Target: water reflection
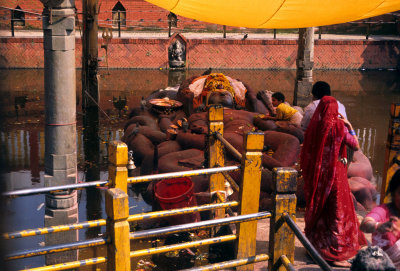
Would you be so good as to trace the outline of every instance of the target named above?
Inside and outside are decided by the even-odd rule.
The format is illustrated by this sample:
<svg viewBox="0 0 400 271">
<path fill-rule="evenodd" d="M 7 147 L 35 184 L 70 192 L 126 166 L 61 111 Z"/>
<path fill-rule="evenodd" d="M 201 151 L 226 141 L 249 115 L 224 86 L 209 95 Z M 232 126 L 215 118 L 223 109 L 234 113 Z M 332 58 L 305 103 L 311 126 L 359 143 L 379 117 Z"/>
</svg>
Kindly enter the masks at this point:
<svg viewBox="0 0 400 271">
<path fill-rule="evenodd" d="M 1 93 L 0 100 L 0 115 L 4 120 L 3 126 L 0 132 L 0 161 L 7 165 L 5 176 L 1 182 L 1 186 L 8 190 L 43 186 L 44 154 L 44 99 L 43 70 L 3 70 L 0 76 Z M 383 169 L 386 141 L 388 129 L 390 104 L 394 102 L 400 102 L 400 78 L 397 71 L 314 71 L 314 81 L 323 80 L 331 84 L 333 95 L 346 106 L 347 114 L 359 137 L 362 150 L 371 161 L 378 184 L 380 181 Z M 204 71 L 193 70 L 170 74 L 166 71 L 154 70 L 110 70 L 108 75 L 105 71 L 100 71 L 100 121 L 97 134 L 99 153 L 95 176 L 103 180 L 107 179 L 107 143 L 123 136 L 122 128 L 127 114 L 132 107 L 140 105 L 141 97 L 146 97 L 154 90 L 175 85 L 185 78 L 200 74 Z M 276 71 L 268 70 L 215 70 L 215 72 L 223 72 L 246 83 L 255 91 L 267 89 L 284 93 L 290 103 L 293 99 L 295 70 Z M 36 210 L 44 200 L 43 195 L 34 197 L 13 199 L 6 203 L 7 221 L 5 230 L 9 231 L 43 226 L 43 209 Z M 79 192 L 79 212 L 80 221 L 104 217 L 104 192 L 101 188 Z M 80 83 L 80 71 L 77 71 L 77 146 L 79 174 L 78 181 L 85 181 L 83 173 L 85 167 L 84 134 L 85 128 L 82 123 Z M 33 248 L 43 241 L 42 237 L 37 237 L 10 241 L 10 248 Z M 135 214 L 149 209 L 140 197 L 130 192 L 130 212 Z M 43 256 L 25 260 L 21 260 L 16 263 L 16 268 L 40 266 L 44 264 Z M 80 240 L 99 237 L 106 229 L 102 228 L 85 231 L 80 231 Z M 80 253 L 80 259 L 98 256 L 105 252 L 99 247 L 97 251 L 89 250 Z"/>
<path fill-rule="evenodd" d="M 10 171 L 16 171 L 30 168 L 32 172 L 32 179 L 37 179 L 38 171 L 43 165 L 44 148 L 43 103 L 43 70 L 4 70 L 0 78 L 0 82 L 2 86 L 0 102 L 1 114 L 5 119 L 4 128 L 0 133 L 0 143 L 2 147 L 0 155 L 6 162 Z M 363 151 L 370 158 L 376 172 L 380 175 L 383 165 L 383 152 L 389 120 L 389 107 L 392 102 L 399 102 L 400 80 L 396 71 L 314 71 L 314 81 L 323 80 L 330 83 L 335 97 L 339 99 L 346 107 L 349 118 L 358 133 Z M 104 166 L 107 154 L 106 143 L 110 140 L 119 139 L 122 135 L 124 118 L 129 109 L 140 104 L 141 97 L 146 97 L 154 90 L 177 84 L 182 80 L 201 73 L 203 71 L 175 71 L 171 72 L 155 70 L 111 70 L 109 75 L 100 70 L 100 83 L 101 98 L 99 102 L 101 108 L 99 134 L 101 139 L 99 163 Z M 290 102 L 293 98 L 293 88 L 295 76 L 295 71 L 291 70 L 280 71 L 262 70 L 221 70 L 215 72 L 224 72 L 247 83 L 255 91 L 266 89 L 283 92 Z M 83 137 L 80 107 L 78 103 L 78 126 L 77 149 L 79 154 L 78 161 L 79 165 L 83 165 L 84 159 Z M 13 105 L 16 97 L 27 97 L 24 107 L 25 114 L 17 113 Z M 80 94 L 80 72 L 77 72 L 77 96 L 81 102 Z"/>
</svg>

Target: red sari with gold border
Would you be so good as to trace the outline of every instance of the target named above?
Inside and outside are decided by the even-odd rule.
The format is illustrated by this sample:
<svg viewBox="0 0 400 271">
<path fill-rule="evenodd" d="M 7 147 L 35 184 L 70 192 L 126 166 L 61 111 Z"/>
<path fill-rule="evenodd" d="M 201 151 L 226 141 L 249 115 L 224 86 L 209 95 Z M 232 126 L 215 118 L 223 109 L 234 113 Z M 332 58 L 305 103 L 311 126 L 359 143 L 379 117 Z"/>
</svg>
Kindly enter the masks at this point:
<svg viewBox="0 0 400 271">
<path fill-rule="evenodd" d="M 328 261 L 341 261 L 349 259 L 356 254 L 360 247 L 367 244 L 364 234 L 360 230 L 347 178 L 346 151 L 346 145 L 354 149 L 357 143 L 354 138 L 350 135 L 344 125 L 343 121 L 338 118 L 338 107 L 337 102 L 333 97 L 325 96 L 321 100 L 306 131 L 300 159 L 300 163 L 304 180 L 304 188 L 306 204 L 305 221 L 305 234 L 324 259 Z"/>
</svg>

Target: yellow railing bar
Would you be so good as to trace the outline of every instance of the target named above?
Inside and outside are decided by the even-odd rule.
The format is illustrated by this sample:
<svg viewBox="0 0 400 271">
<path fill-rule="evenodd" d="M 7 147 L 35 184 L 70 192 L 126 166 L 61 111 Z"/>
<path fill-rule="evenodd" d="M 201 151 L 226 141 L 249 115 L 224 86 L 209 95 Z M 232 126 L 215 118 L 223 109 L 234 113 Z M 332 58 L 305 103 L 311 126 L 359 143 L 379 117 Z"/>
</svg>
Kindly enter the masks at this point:
<svg viewBox="0 0 400 271">
<path fill-rule="evenodd" d="M 162 236 L 162 235 L 171 234 L 188 231 L 204 229 L 219 226 L 231 224 L 235 224 L 239 223 L 252 221 L 259 220 L 271 217 L 271 212 L 258 212 L 260 213 L 246 214 L 248 215 L 235 216 L 217 219 L 203 221 L 171 226 L 161 228 L 130 232 L 130 239 L 133 240 Z"/>
<path fill-rule="evenodd" d="M 221 203 L 209 204 L 198 206 L 181 208 L 179 209 L 175 209 L 145 213 L 130 215 L 128 218 L 128 222 L 130 222 L 149 219 L 156 218 L 178 215 L 203 211 L 220 208 L 225 208 L 234 207 L 239 205 L 239 202 L 235 201 L 230 201 L 232 202 L 225 202 Z"/>
<path fill-rule="evenodd" d="M 4 233 L 3 236 L 4 239 L 10 239 L 26 237 L 46 234 L 74 230 L 88 228 L 104 226 L 106 225 L 106 220 L 104 219 L 100 219 L 98 220 L 86 221 L 86 222 L 70 224 L 65 225 L 53 226 L 44 228 L 30 229 L 25 230 L 16 232 Z"/>
<path fill-rule="evenodd" d="M 294 271 L 295 270 L 292 264 L 289 259 L 288 259 L 286 255 L 281 255 L 280 258 L 283 265 L 286 269 L 286 270 L 290 271 Z"/>
<path fill-rule="evenodd" d="M 228 268 L 246 265 L 248 264 L 260 262 L 269 260 L 269 255 L 265 254 L 260 254 L 255 256 L 233 260 L 219 263 L 195 268 L 182 270 L 180 271 L 203 271 L 220 270 Z"/>
<path fill-rule="evenodd" d="M 95 220 L 72 224 L 53 226 L 44 228 L 30 229 L 25 230 L 21 231 L 12 232 L 3 234 L 3 238 L 7 240 L 10 239 L 27 237 L 47 234 L 67 231 L 80 229 L 91 228 L 95 227 L 106 226 L 106 219 L 98 219 L 100 220 Z M 239 203 L 235 201 L 228 202 L 213 204 L 208 204 L 199 206 L 168 210 L 130 215 L 128 218 L 128 222 L 157 218 L 170 216 L 180 214 L 184 214 L 214 209 L 221 208 L 234 207 L 239 205 Z"/>
<path fill-rule="evenodd" d="M 73 243 L 67 243 L 50 246 L 45 247 L 37 249 L 20 251 L 21 252 L 15 252 L 11 254 L 5 256 L 5 260 L 12 260 L 25 258 L 54 253 L 85 248 L 103 245 L 110 242 L 110 238 L 95 238 L 97 239 L 86 240 Z"/>
<path fill-rule="evenodd" d="M 201 246 L 214 244 L 219 243 L 235 240 L 237 238 L 236 235 L 232 234 L 233 235 L 228 235 L 217 237 L 201 240 L 189 242 L 182 243 L 166 246 L 159 247 L 140 250 L 130 252 L 130 257 L 135 257 L 146 256 L 156 254 L 173 251 L 188 248 L 198 247 Z"/>
<path fill-rule="evenodd" d="M 148 182 L 154 180 L 170 178 L 189 177 L 191 176 L 206 175 L 217 173 L 220 173 L 228 171 L 233 171 L 241 168 L 239 167 L 241 166 L 226 166 L 228 167 L 211 168 L 194 170 L 178 172 L 165 173 L 143 176 L 133 177 L 129 177 L 127 182 L 133 184 L 137 183 Z"/>
<path fill-rule="evenodd" d="M 96 257 L 98 258 L 93 258 L 84 260 L 69 262 L 58 264 L 40 267 L 21 270 L 24 271 L 47 271 L 60 270 L 64 270 L 86 266 L 87 266 L 104 263 L 107 261 L 107 257 Z"/>
</svg>

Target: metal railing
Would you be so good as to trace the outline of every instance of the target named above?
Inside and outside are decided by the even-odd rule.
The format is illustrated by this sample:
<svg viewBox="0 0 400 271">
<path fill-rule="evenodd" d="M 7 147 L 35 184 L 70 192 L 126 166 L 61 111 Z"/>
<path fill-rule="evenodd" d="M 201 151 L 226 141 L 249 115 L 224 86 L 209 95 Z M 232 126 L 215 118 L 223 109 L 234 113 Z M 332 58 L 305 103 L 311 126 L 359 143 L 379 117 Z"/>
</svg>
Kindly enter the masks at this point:
<svg viewBox="0 0 400 271">
<path fill-rule="evenodd" d="M 108 257 L 100 257 L 29 269 L 26 270 L 63 270 L 102 263 L 107 263 L 107 270 L 130 270 L 131 258 L 232 241 L 236 243 L 236 259 L 216 264 L 195 268 L 190 270 L 218 270 L 230 267 L 237 267 L 237 270 L 253 270 L 253 263 L 268 260 L 274 271 L 283 266 L 288 270 L 293 270 L 294 254 L 294 233 L 301 240 L 307 240 L 298 229 L 292 218 L 296 212 L 296 198 L 295 194 L 297 172 L 290 168 L 274 168 L 273 173 L 273 182 L 276 186 L 275 190 L 274 209 L 270 212 L 258 212 L 261 177 L 261 157 L 264 137 L 264 133 L 248 133 L 244 138 L 244 151 L 242 155 L 236 151 L 236 158 L 241 160 L 241 165 L 224 167 L 224 147 L 234 154 L 234 149 L 223 137 L 223 108 L 219 106 L 211 106 L 208 113 L 209 128 L 207 158 L 209 168 L 205 169 L 170 173 L 166 173 L 128 178 L 127 170 L 128 160 L 128 149 L 125 143 L 116 140 L 109 145 L 109 180 L 92 182 L 85 184 L 68 185 L 42 189 L 33 189 L 4 193 L 3 196 L 12 196 L 32 194 L 36 192 L 45 193 L 52 189 L 61 190 L 82 188 L 92 186 L 107 185 L 105 200 L 107 219 L 101 219 L 72 224 L 27 230 L 2 234 L 4 239 L 13 239 L 59 232 L 106 226 L 106 237 L 15 252 L 6 255 L 6 260 L 11 260 L 103 245 L 107 245 Z M 130 215 L 129 210 L 127 190 L 129 184 L 153 181 L 168 178 L 176 178 L 210 174 L 210 192 L 217 195 L 217 203 Z M 165 246 L 131 251 L 130 240 L 159 237 L 176 233 L 206 229 L 229 224 L 238 224 L 236 234 L 232 234 Z M 213 210 L 212 220 L 209 220 L 154 229 L 130 232 L 129 222 L 207 211 Z M 269 255 L 265 254 L 256 255 L 255 245 L 256 241 L 257 220 L 270 218 L 270 242 Z M 229 182 L 235 191 L 239 192 L 240 202 L 232 201 L 227 203 L 224 191 L 225 180 Z M 305 241 L 304 246 L 312 251 L 313 259 L 325 269 L 325 263 L 309 242 Z M 239 186 L 227 173 L 238 169 L 242 172 Z M 234 215 L 230 208 L 238 205 L 238 215 Z M 225 217 L 225 209 L 230 216 Z"/>
</svg>

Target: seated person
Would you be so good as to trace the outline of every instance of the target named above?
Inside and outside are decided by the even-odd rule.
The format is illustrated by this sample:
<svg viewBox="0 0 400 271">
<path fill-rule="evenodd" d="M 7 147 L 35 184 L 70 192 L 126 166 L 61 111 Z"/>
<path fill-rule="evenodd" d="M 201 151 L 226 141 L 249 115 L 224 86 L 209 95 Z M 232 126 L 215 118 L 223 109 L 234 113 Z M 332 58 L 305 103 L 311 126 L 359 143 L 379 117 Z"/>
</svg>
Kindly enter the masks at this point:
<svg viewBox="0 0 400 271">
<path fill-rule="evenodd" d="M 388 255 L 398 270 L 400 270 L 400 218 L 399 220 L 400 212 L 400 170 L 398 169 L 391 179 L 388 187 L 388 191 L 391 195 L 391 202 L 386 204 L 382 204 L 372 209 L 363 220 L 360 226 L 361 230 L 367 233 L 372 233 L 372 244 L 381 247 Z"/>
<path fill-rule="evenodd" d="M 323 81 L 318 81 L 313 85 L 312 90 L 313 99 L 311 103 L 306 106 L 304 110 L 304 114 L 303 118 L 301 122 L 301 128 L 305 131 L 321 99 L 325 96 L 331 96 L 331 92 L 330 85 L 327 83 Z M 347 118 L 346 111 L 344 105 L 337 101 L 338 105 L 338 111 L 346 120 Z"/>
<path fill-rule="evenodd" d="M 299 127 L 302 119 L 302 116 L 300 112 L 293 108 L 289 105 L 285 103 L 285 96 L 280 92 L 276 92 L 272 94 L 272 103 L 275 108 L 276 106 L 276 115 L 274 116 L 265 116 L 264 119 L 276 120 L 278 126 L 283 126 L 286 124 L 283 122 L 287 122 L 294 125 L 294 126 Z"/>
</svg>

